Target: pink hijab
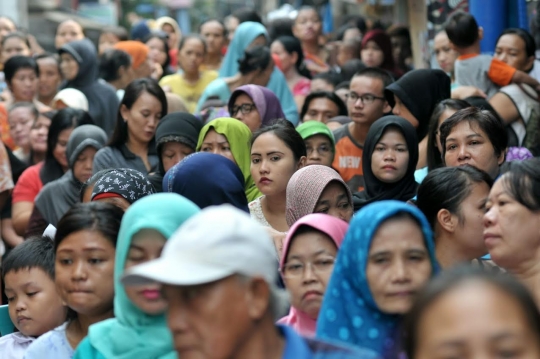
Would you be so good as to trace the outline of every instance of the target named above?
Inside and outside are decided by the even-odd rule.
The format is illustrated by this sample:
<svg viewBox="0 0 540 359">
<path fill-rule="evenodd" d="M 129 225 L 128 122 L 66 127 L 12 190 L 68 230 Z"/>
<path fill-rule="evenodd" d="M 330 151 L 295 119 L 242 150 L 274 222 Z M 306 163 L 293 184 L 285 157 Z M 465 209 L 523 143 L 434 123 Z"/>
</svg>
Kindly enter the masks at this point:
<svg viewBox="0 0 540 359">
<path fill-rule="evenodd" d="M 323 233 L 330 237 L 339 249 L 347 231 L 349 224 L 338 218 L 326 214 L 317 213 L 313 214 L 309 214 L 296 221 L 289 231 L 285 240 L 280 263 L 280 271 L 286 262 L 287 255 L 295 235 L 298 229 L 304 226 L 310 227 Z M 308 315 L 293 307 L 291 307 L 289 314 L 278 321 L 278 324 L 283 324 L 292 327 L 298 333 L 303 336 L 310 337 L 314 337 L 316 330 L 316 319 L 312 319 Z"/>
</svg>

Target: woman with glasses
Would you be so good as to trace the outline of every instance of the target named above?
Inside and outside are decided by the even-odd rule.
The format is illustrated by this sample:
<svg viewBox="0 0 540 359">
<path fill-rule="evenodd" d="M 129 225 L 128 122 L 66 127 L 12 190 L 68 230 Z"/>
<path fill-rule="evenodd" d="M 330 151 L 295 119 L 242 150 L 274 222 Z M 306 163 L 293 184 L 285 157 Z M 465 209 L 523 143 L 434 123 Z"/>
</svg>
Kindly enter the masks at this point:
<svg viewBox="0 0 540 359">
<path fill-rule="evenodd" d="M 272 124 L 276 119 L 285 118 L 279 99 L 275 95 L 272 91 L 262 86 L 256 85 L 245 85 L 236 89 L 232 94 L 228 103 L 229 112 L 230 116 L 239 120 L 248 126 L 251 131 L 253 132 L 260 128 Z"/>
<path fill-rule="evenodd" d="M 291 298 L 291 308 L 288 315 L 280 319 L 278 323 L 290 326 L 303 336 L 311 337 L 315 335 L 316 324 L 324 295 L 333 269 L 336 256 L 348 228 L 348 224 L 343 220 L 324 214 L 317 213 L 307 215 L 296 222 L 286 237 L 280 263 L 280 271 Z"/>
<path fill-rule="evenodd" d="M 400 328 L 404 315 L 410 311 L 416 295 L 438 271 L 432 232 L 424 215 L 415 207 L 399 201 L 383 201 L 366 206 L 352 220 L 336 259 L 333 270 L 321 308 L 317 323 L 316 337 L 340 341 L 358 347 L 366 347 L 376 352 L 383 358 L 400 358 L 402 334 Z"/>
<path fill-rule="evenodd" d="M 300 114 L 301 122 L 314 121 L 325 123 L 325 124 L 333 118 L 339 116 L 347 116 L 348 114 L 347 107 L 339 97 L 339 96 L 332 92 L 322 91 L 316 91 L 309 94 L 306 98 Z"/>
</svg>

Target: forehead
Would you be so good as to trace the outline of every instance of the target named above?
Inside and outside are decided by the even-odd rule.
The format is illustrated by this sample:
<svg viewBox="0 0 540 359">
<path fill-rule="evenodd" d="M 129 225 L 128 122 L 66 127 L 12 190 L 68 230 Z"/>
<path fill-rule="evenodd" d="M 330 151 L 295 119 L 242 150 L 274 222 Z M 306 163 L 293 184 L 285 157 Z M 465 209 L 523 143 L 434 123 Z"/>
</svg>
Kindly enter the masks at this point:
<svg viewBox="0 0 540 359">
<path fill-rule="evenodd" d="M 384 221 L 377 229 L 372 240 L 370 251 L 382 250 L 395 251 L 405 250 L 412 247 L 417 248 L 425 248 L 424 237 L 419 225 L 416 221 L 408 217 L 395 217 Z"/>
<path fill-rule="evenodd" d="M 9 118 L 18 118 L 16 119 L 23 118 L 32 117 L 32 112 L 30 108 L 26 107 L 17 107 L 10 111 L 8 115 Z"/>
<path fill-rule="evenodd" d="M 5 40 L 4 41 L 3 47 L 7 47 L 12 46 L 12 47 L 16 46 L 20 46 L 25 45 L 25 41 L 19 37 L 17 36 L 12 36 L 14 37 L 10 37 Z"/>
<path fill-rule="evenodd" d="M 42 67 L 48 66 L 52 66 L 56 67 L 58 63 L 58 62 L 55 58 L 51 57 L 45 57 L 43 58 L 37 59 L 36 61 L 38 65 L 38 66 Z"/>
<path fill-rule="evenodd" d="M 195 37 L 191 37 L 186 39 L 183 47 L 190 46 L 200 46 L 201 48 L 205 48 L 204 47 L 203 41 L 199 38 Z"/>
<path fill-rule="evenodd" d="M 449 131 L 448 139 L 453 138 L 463 138 L 475 134 L 483 137 L 487 137 L 487 134 L 483 131 L 478 123 L 466 120 L 463 120 L 450 129 L 450 133 Z"/>
<path fill-rule="evenodd" d="M 253 102 L 250 96 L 245 93 L 246 92 L 242 92 L 236 97 L 235 102 L 235 104 L 242 103 L 246 102 L 251 103 Z"/>
<path fill-rule="evenodd" d="M 491 284 L 475 280 L 470 280 L 455 287 L 443 294 L 427 308 L 420 319 L 420 333 L 433 340 L 440 341 L 450 341 L 458 339 L 469 341 L 477 339 L 488 339 L 502 333 L 523 334 L 522 330 L 526 330 L 528 325 L 524 311 L 516 300 L 503 291 Z"/>
<path fill-rule="evenodd" d="M 381 137 L 378 142 L 387 141 L 405 142 L 405 138 L 402 132 L 397 128 L 393 126 L 390 126 L 384 130 L 383 134 Z"/>
<path fill-rule="evenodd" d="M 224 28 L 222 24 L 215 20 L 212 20 L 205 23 L 201 26 L 201 32 L 218 32 L 222 33 L 224 32 Z"/>
<path fill-rule="evenodd" d="M 69 20 L 60 24 L 58 28 L 58 32 L 65 31 L 72 31 L 77 32 L 82 31 L 82 30 L 81 26 L 77 23 L 71 20 Z"/>
<path fill-rule="evenodd" d="M 311 100 L 309 105 L 309 109 L 332 110 L 333 110 L 337 109 L 337 105 L 332 101 L 330 99 L 323 97 L 319 97 L 321 98 L 316 98 Z"/>
<path fill-rule="evenodd" d="M 355 92 L 360 95 L 365 93 L 369 93 L 382 96 L 384 86 L 383 81 L 377 78 L 365 76 L 355 76 L 351 81 L 350 86 L 350 90 Z"/>
<path fill-rule="evenodd" d="M 287 254 L 287 260 L 293 255 L 296 256 L 300 256 L 323 250 L 327 252 L 337 249 L 335 242 L 326 234 L 316 229 L 306 226 L 299 227 L 306 230 L 301 233 L 294 235 L 289 246 L 289 250 Z"/>
<path fill-rule="evenodd" d="M 66 250 L 78 251 L 82 251 L 92 249 L 99 249 L 110 250 L 114 251 L 114 247 L 112 243 L 99 232 L 91 230 L 81 230 L 76 232 L 72 233 L 65 237 L 62 241 L 58 246 L 57 251 Z"/>
<path fill-rule="evenodd" d="M 319 19 L 319 17 L 317 13 L 314 9 L 303 9 L 298 12 L 298 14 L 296 20 L 307 20 L 305 19 L 312 18 Z"/>
<path fill-rule="evenodd" d="M 437 47 L 441 47 L 450 45 L 450 43 L 446 33 L 445 32 L 441 32 L 437 34 L 434 39 L 434 45 Z"/>
<path fill-rule="evenodd" d="M 210 128 L 207 133 L 203 141 L 206 142 L 227 142 L 228 140 L 226 136 L 217 132 L 214 128 Z"/>
<path fill-rule="evenodd" d="M 497 46 L 502 47 L 510 47 L 515 48 L 521 50 L 525 48 L 525 42 L 521 37 L 516 34 L 506 34 L 502 36 L 501 37 L 497 42 Z"/>
<path fill-rule="evenodd" d="M 292 155 L 292 150 L 288 147 L 286 143 L 273 132 L 266 132 L 257 137 L 257 138 L 253 144 L 252 149 L 257 148 L 263 151 L 269 151 L 274 150 L 286 153 L 291 153 Z"/>
<path fill-rule="evenodd" d="M 4 278 L 6 289 L 11 288 L 15 288 L 18 286 L 27 284 L 29 282 L 39 283 L 44 284 L 44 282 L 53 282 L 53 280 L 45 270 L 39 267 L 33 267 L 29 268 L 20 268 L 16 270 L 12 270 L 5 274 L 5 278 Z"/>
</svg>

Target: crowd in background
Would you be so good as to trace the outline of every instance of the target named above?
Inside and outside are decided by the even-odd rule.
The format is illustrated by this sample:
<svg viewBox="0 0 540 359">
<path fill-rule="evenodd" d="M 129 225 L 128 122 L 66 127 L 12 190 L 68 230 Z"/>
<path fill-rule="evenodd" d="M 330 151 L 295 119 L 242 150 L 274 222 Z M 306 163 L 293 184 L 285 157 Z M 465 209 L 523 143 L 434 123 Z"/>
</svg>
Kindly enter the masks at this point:
<svg viewBox="0 0 540 359">
<path fill-rule="evenodd" d="M 459 11 L 452 14 L 433 41 L 437 69 L 413 69 L 410 31 L 402 25 L 387 26 L 360 16 L 347 16 L 334 34 L 323 34 L 321 12 L 315 7 L 300 7 L 293 17 L 266 22 L 253 10 L 242 8 L 224 19 L 205 19 L 196 32 L 184 35 L 173 18 L 137 20 L 129 30 L 119 27 L 103 28 L 97 45 L 85 36 L 83 26 L 71 19 L 57 25 L 54 53 L 47 52 L 9 18 L 0 15 L 0 238 L 2 298 L 0 309 L 0 359 L 118 358 L 419 358 L 540 358 L 540 176 L 540 65 L 535 38 L 525 29 L 509 28 L 500 33 L 493 55 L 479 52 L 483 31 L 472 15 Z"/>
</svg>

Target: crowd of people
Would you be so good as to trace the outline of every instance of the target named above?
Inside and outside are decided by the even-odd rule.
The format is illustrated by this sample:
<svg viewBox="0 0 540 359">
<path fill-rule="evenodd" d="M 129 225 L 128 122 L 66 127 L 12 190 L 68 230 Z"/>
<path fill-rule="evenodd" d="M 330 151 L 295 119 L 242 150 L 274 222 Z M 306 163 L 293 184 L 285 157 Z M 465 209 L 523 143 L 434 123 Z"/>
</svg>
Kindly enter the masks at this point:
<svg viewBox="0 0 540 359">
<path fill-rule="evenodd" d="M 438 69 L 413 69 L 410 33 L 405 26 L 386 26 L 359 16 L 347 16 L 335 34 L 323 34 L 321 14 L 315 7 L 299 7 L 293 19 L 278 19 L 266 24 L 255 11 L 241 8 L 225 19 L 206 19 L 195 34 L 183 34 L 175 19 L 137 20 L 129 30 L 119 27 L 103 28 L 97 45 L 87 38 L 81 25 L 70 19 L 59 24 L 55 38 L 56 52 L 47 52 L 9 18 L 0 15 L 0 242 L 2 298 L 0 309 L 0 359 L 135 358 L 343 358 L 540 358 L 540 170 L 540 71 L 535 40 L 525 29 L 509 28 L 500 34 L 493 55 L 479 53 L 483 30 L 471 14 L 454 12 L 433 40 Z"/>
</svg>

